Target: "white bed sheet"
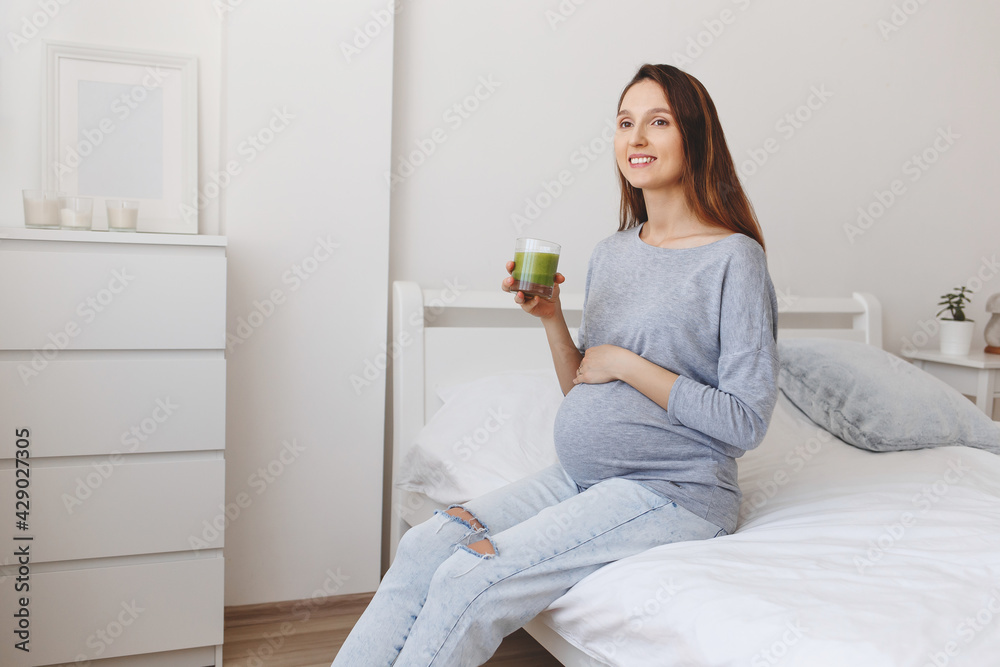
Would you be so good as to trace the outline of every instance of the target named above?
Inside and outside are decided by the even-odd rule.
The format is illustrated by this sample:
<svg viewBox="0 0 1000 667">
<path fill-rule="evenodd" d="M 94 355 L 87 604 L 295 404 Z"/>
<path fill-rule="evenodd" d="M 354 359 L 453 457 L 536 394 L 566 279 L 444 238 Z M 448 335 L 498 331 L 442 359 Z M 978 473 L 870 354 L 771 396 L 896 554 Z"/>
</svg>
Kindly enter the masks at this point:
<svg viewBox="0 0 1000 667">
<path fill-rule="evenodd" d="M 975 666 L 1000 665 L 1000 457 L 982 450 L 954 447 L 877 454 L 856 449 L 817 427 L 780 392 L 768 434 L 758 448 L 739 459 L 743 504 L 738 531 L 713 540 L 665 545 L 601 568 L 551 605 L 539 618 L 578 648 L 604 663 L 626 667 L 734 665 L 745 666 Z"/>
</svg>

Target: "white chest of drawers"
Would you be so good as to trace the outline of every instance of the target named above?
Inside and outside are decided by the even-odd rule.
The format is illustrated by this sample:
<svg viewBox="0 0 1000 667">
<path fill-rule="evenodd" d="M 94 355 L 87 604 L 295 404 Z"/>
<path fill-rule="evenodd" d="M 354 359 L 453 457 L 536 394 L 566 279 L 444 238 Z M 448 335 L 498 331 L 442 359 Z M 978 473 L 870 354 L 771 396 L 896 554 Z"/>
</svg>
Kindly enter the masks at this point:
<svg viewBox="0 0 1000 667">
<path fill-rule="evenodd" d="M 6 667 L 36 667 L 68 663 L 101 667 L 222 665 L 225 501 L 225 344 L 226 250 L 224 237 L 0 228 L 0 571 L 0 663 Z M 25 636 L 29 652 L 16 648 Z"/>
</svg>

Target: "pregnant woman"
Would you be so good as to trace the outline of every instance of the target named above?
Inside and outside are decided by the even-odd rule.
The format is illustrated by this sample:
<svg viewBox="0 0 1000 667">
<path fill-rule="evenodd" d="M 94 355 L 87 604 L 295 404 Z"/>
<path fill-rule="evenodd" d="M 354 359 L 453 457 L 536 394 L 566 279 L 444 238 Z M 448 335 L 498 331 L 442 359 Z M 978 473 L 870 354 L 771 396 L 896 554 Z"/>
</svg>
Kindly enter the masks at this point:
<svg viewBox="0 0 1000 667">
<path fill-rule="evenodd" d="M 505 636 L 522 626 L 587 575 L 609 563 L 662 544 L 717 537 L 735 531 L 740 501 L 736 459 L 762 442 L 777 399 L 777 299 L 768 271 L 760 227 L 740 184 L 712 100 L 699 80 L 669 65 L 643 65 L 625 88 L 619 101 L 614 149 L 621 191 L 620 229 L 597 244 L 589 261 L 579 345 L 572 340 L 559 303 L 560 273 L 550 300 L 514 292 L 514 300 L 543 323 L 564 397 L 556 419 L 554 434 L 559 464 L 442 513 L 408 531 L 401 539 L 395 560 L 333 664 L 359 667 L 474 666 L 487 661 Z M 501 286 L 510 293 L 511 276 Z"/>
</svg>

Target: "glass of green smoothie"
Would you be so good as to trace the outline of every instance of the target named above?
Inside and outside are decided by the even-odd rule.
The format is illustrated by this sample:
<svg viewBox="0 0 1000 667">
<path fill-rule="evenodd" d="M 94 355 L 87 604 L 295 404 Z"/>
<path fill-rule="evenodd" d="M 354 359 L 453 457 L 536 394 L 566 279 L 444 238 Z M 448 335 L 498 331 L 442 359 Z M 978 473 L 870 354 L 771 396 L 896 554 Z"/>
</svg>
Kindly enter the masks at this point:
<svg viewBox="0 0 1000 667">
<path fill-rule="evenodd" d="M 535 295 L 548 299 L 552 297 L 554 286 L 554 282 L 561 246 L 551 242 L 533 238 L 517 238 L 515 242 L 515 251 L 514 268 L 512 273 L 513 281 L 510 287 L 511 292 L 522 291 L 526 296 Z"/>
</svg>

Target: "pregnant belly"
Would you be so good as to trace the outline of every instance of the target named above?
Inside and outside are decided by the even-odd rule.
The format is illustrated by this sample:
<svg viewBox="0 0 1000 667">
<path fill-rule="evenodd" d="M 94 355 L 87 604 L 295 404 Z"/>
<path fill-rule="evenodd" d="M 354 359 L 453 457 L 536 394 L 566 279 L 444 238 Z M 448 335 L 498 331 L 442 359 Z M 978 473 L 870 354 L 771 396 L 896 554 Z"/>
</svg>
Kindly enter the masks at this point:
<svg viewBox="0 0 1000 667">
<path fill-rule="evenodd" d="M 626 383 L 618 381 L 608 383 L 576 385 L 564 398 L 557 413 L 554 428 L 554 441 L 559 461 L 570 476 L 581 485 L 588 486 L 609 477 L 621 477 L 637 471 L 653 468 L 664 463 L 665 444 L 673 435 L 662 427 L 669 424 L 666 419 L 666 411 Z"/>
</svg>

